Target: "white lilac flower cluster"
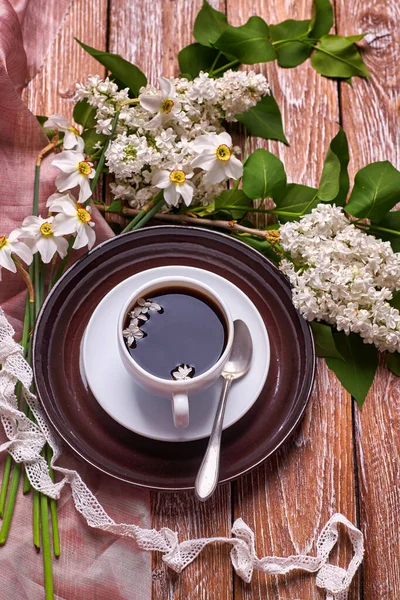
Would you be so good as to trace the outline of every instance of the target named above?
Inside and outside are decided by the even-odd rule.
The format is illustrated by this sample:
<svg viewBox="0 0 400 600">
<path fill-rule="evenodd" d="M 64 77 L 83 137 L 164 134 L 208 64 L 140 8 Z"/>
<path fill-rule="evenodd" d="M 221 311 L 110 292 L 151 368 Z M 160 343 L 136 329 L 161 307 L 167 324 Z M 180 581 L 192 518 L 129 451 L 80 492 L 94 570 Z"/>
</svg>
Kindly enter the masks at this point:
<svg viewBox="0 0 400 600">
<path fill-rule="evenodd" d="M 106 153 L 106 163 L 115 180 L 110 186 L 115 199 L 126 199 L 132 207 L 142 206 L 163 189 L 166 204 L 176 207 L 182 200 L 186 205 L 195 204 L 207 205 L 225 188 L 227 179 L 240 179 L 244 166 L 235 156 L 240 150 L 233 146 L 231 136 L 225 132 L 221 124 L 223 120 L 235 122 L 235 115 L 245 111 L 256 104 L 262 97 L 270 93 L 269 85 L 262 74 L 228 71 L 221 77 L 215 80 L 206 73 L 202 73 L 191 82 L 184 78 L 167 79 L 160 76 L 158 88 L 148 85 L 140 90 L 138 101 L 128 99 L 128 90 L 118 90 L 117 86 L 107 78 L 103 80 L 96 76 L 89 77 L 87 84 L 77 86 L 77 100 L 87 99 L 88 103 L 96 108 L 96 132 L 107 135 L 111 133 L 113 117 L 119 107 L 120 113 L 114 139 L 110 143 Z"/>
<path fill-rule="evenodd" d="M 366 343 L 374 343 L 380 351 L 400 351 L 400 312 L 389 304 L 395 290 L 400 290 L 400 254 L 394 253 L 389 242 L 383 242 L 355 227 L 346 217 L 341 208 L 320 203 L 311 213 L 302 217 L 299 222 L 290 222 L 283 225 L 280 230 L 282 247 L 289 253 L 294 262 L 284 258 L 279 267 L 288 277 L 293 286 L 292 297 L 294 305 L 307 320 L 323 320 L 348 334 L 352 332 L 359 334 Z"/>
<path fill-rule="evenodd" d="M 144 338 L 144 332 L 140 329 L 141 325 L 149 319 L 149 312 L 161 312 L 162 308 L 159 304 L 149 299 L 139 298 L 136 303 L 132 311 L 129 312 L 130 320 L 128 326 L 124 329 L 122 333 L 128 347 L 131 347 L 138 340 Z"/>
</svg>

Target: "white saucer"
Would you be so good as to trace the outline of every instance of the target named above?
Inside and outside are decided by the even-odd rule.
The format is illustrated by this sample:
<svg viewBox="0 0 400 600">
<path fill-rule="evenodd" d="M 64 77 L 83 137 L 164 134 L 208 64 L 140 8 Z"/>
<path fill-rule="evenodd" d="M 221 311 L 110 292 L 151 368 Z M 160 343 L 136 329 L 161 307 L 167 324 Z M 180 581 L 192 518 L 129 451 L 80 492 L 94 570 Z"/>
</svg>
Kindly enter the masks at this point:
<svg viewBox="0 0 400 600">
<path fill-rule="evenodd" d="M 247 323 L 253 340 L 253 357 L 251 367 L 245 377 L 233 383 L 229 394 L 224 421 L 224 429 L 234 424 L 249 410 L 258 397 L 266 381 L 270 359 L 270 349 L 268 335 L 263 321 L 255 306 L 241 290 L 229 281 L 211 272 L 191 267 L 175 265 L 150 269 L 129 277 L 110 291 L 97 306 L 87 326 L 81 345 L 81 365 L 82 376 L 100 405 L 112 418 L 125 427 L 140 435 L 160 441 L 193 441 L 210 435 L 222 385 L 222 378 L 209 388 L 190 397 L 190 422 L 188 428 L 180 429 L 174 427 L 170 400 L 156 397 L 135 384 L 123 365 L 119 354 L 116 331 L 119 312 L 132 291 L 157 277 L 170 276 L 186 276 L 198 279 L 209 286 L 226 301 L 234 319 L 240 318 Z M 83 344 L 86 350 L 82 352 Z"/>
</svg>

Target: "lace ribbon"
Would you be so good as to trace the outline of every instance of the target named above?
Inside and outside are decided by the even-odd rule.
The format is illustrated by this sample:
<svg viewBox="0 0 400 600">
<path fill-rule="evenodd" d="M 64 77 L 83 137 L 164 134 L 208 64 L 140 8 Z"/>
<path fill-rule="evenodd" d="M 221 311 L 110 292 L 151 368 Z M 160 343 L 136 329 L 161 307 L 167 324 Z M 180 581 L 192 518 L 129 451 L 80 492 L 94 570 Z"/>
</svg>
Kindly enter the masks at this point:
<svg viewBox="0 0 400 600">
<path fill-rule="evenodd" d="M 120 535 L 134 538 L 141 549 L 148 551 L 159 551 L 164 553 L 163 560 L 170 568 L 179 573 L 197 557 L 204 547 L 211 543 L 227 543 L 232 546 L 231 561 L 236 572 L 245 582 L 250 582 L 254 569 L 273 575 L 284 574 L 296 569 L 317 573 L 316 585 L 327 592 L 327 600 L 347 600 L 349 586 L 363 558 L 364 548 L 363 534 L 341 514 L 334 514 L 323 529 L 318 539 L 316 556 L 298 555 L 286 557 L 270 557 L 258 558 L 255 549 L 254 532 L 239 518 L 234 522 L 231 532 L 233 537 L 218 537 L 179 541 L 176 533 L 167 528 L 147 530 L 134 525 L 114 522 L 75 471 L 63 468 L 56 464 L 61 453 L 60 446 L 49 426 L 37 399 L 29 390 L 32 383 L 32 370 L 24 357 L 22 347 L 13 340 L 14 330 L 5 317 L 4 311 L 0 307 L 0 363 L 2 367 L 0 374 L 0 415 L 8 440 L 0 446 L 0 451 L 7 450 L 16 462 L 23 463 L 32 487 L 57 500 L 65 484 L 70 484 L 76 510 L 83 516 L 89 526 Z M 353 556 L 346 570 L 331 564 L 327 560 L 338 539 L 338 523 L 345 525 L 353 547 Z M 47 441 L 53 450 L 52 468 L 64 477 L 57 484 L 51 480 L 46 462 L 40 452 Z M 22 385 L 22 396 L 34 414 L 37 424 L 25 416 L 18 408 L 15 387 L 19 380 Z"/>
</svg>

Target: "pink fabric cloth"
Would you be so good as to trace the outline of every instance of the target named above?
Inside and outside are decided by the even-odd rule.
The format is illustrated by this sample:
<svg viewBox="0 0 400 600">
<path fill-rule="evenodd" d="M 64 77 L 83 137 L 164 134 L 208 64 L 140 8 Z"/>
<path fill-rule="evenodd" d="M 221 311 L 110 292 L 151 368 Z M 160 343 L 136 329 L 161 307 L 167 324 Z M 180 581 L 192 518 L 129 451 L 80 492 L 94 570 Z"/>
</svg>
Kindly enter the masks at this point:
<svg viewBox="0 0 400 600">
<path fill-rule="evenodd" d="M 24 43 L 29 56 L 30 72 L 34 73 L 39 67 L 51 38 L 37 32 L 49 31 L 50 27 L 40 25 L 46 22 L 46 0 L 19 0 L 11 3 L 6 0 L 0 0 L 0 159 L 2 173 L 2 184 L 0 202 L 0 235 L 7 235 L 22 222 L 23 218 L 32 213 L 34 173 L 36 157 L 47 141 L 35 117 L 22 102 L 19 93 L 28 77 L 28 63 Z M 61 541 L 61 556 L 54 566 L 56 600 L 110 600 L 148 600 L 151 596 L 151 556 L 138 550 L 133 541 L 90 529 L 75 510 L 67 492 L 59 502 L 59 510 Z M 4 547 L 0 548 L 1 598 L 40 600 L 44 599 L 42 557 L 36 553 L 32 541 L 32 495 L 24 497 L 20 492 L 9 539 Z M 68 450 L 61 458 L 62 464 L 70 468 L 76 468 L 115 521 L 135 523 L 143 527 L 150 527 L 149 494 L 108 477 L 77 460 Z M 26 289 L 19 276 L 3 269 L 0 285 L 0 302 L 13 326 L 20 334 L 26 293 Z M 55 191 L 54 180 L 58 170 L 50 166 L 51 159 L 43 162 L 40 190 L 40 211 L 44 211 L 46 198 Z M 51 24 L 52 35 L 56 35 L 70 0 L 57 0 L 58 10 Z M 95 212 L 97 242 L 110 237 L 112 232 L 101 216 Z"/>
</svg>

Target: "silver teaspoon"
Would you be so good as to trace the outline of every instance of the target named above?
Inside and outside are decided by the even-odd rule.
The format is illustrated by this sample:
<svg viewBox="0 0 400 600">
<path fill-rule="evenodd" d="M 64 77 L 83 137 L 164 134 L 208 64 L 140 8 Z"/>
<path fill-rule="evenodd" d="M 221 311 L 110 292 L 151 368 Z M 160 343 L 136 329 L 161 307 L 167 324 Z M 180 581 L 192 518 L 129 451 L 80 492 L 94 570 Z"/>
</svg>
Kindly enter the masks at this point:
<svg viewBox="0 0 400 600">
<path fill-rule="evenodd" d="M 206 452 L 198 472 L 195 483 L 195 493 L 197 498 L 202 501 L 206 500 L 213 494 L 218 482 L 220 458 L 220 449 L 222 430 L 226 404 L 228 394 L 232 381 L 240 378 L 245 375 L 250 367 L 253 347 L 250 332 L 246 324 L 241 320 L 234 320 L 234 336 L 232 350 L 229 359 L 224 368 L 221 376 L 225 379 L 214 421 L 212 430 Z"/>
</svg>

